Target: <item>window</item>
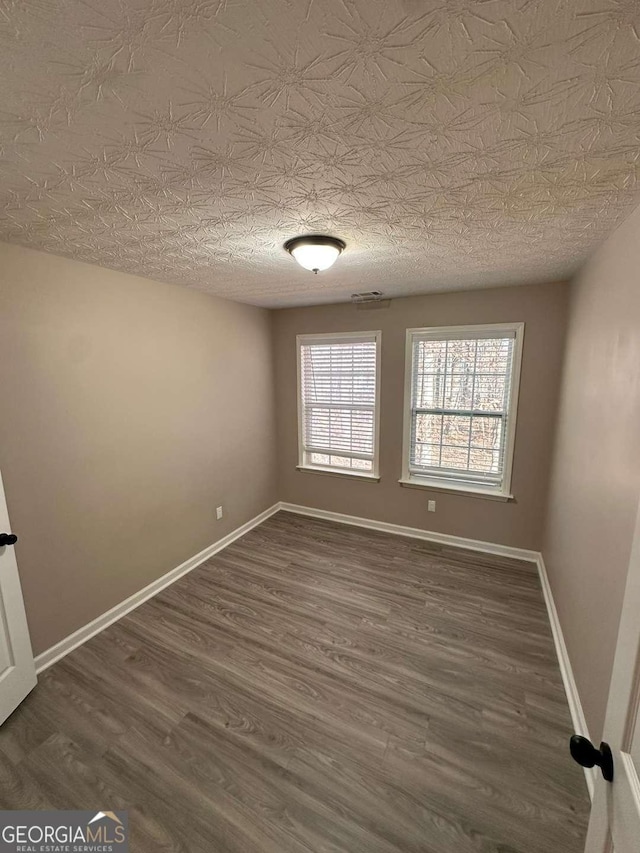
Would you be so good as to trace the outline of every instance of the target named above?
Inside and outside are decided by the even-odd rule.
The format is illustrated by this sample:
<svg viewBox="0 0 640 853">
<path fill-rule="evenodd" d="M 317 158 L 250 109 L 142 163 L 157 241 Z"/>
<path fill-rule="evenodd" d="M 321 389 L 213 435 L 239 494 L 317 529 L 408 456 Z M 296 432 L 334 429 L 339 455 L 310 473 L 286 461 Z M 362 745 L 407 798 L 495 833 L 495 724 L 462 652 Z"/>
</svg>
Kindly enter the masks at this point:
<svg viewBox="0 0 640 853">
<path fill-rule="evenodd" d="M 378 478 L 378 405 L 380 332 L 298 336 L 299 434 L 299 467 Z"/>
<path fill-rule="evenodd" d="M 495 326 L 451 327 L 407 330 L 404 468 L 401 482 L 509 498 L 522 344 L 524 324 L 503 324 Z"/>
</svg>

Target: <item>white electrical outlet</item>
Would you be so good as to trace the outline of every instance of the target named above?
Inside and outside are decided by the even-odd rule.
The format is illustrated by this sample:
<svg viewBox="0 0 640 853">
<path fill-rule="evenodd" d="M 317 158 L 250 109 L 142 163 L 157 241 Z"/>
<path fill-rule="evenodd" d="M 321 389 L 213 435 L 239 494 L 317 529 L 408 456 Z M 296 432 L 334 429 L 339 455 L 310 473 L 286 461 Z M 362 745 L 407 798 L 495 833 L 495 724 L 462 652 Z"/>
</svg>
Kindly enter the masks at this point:
<svg viewBox="0 0 640 853">
<path fill-rule="evenodd" d="M 218 520 L 222 519 L 223 515 L 223 508 L 222 506 L 218 506 L 217 508 L 216 506 L 216 519 Z"/>
<path fill-rule="evenodd" d="M 428 511 L 431 512 L 436 512 L 436 501 L 434 500 L 429 500 L 428 503 Z"/>
</svg>

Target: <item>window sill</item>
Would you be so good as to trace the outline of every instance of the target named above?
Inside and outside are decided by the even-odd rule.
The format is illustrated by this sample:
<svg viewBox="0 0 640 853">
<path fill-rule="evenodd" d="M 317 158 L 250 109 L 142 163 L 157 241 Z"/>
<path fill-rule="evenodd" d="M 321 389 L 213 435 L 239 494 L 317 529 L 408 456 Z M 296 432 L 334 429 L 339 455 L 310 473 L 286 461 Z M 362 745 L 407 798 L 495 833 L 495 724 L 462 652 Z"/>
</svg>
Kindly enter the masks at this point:
<svg viewBox="0 0 640 853">
<path fill-rule="evenodd" d="M 297 465 L 296 469 L 301 472 L 310 473 L 353 479 L 359 479 L 376 482 L 380 482 L 380 477 L 376 475 L 362 472 L 340 471 L 340 470 L 317 467 L 305 466 Z"/>
<path fill-rule="evenodd" d="M 429 490 L 452 494 L 463 495 L 471 497 L 488 499 L 503 502 L 513 501 L 514 497 L 512 494 L 504 493 L 480 487 L 475 487 L 471 485 L 447 483 L 435 480 L 430 480 L 426 478 L 402 478 L 398 482 L 404 487 Z"/>
</svg>

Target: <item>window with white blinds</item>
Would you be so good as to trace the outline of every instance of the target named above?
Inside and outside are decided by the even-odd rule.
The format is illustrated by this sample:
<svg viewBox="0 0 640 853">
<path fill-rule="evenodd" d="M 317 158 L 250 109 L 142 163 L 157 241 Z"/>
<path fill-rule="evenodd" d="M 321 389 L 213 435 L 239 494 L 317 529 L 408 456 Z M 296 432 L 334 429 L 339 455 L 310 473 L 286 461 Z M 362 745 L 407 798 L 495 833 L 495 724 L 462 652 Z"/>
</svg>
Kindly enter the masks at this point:
<svg viewBox="0 0 640 853">
<path fill-rule="evenodd" d="M 379 358 L 380 332 L 331 335 L 298 336 L 299 394 L 299 428 L 300 466 L 377 477 Z"/>
<path fill-rule="evenodd" d="M 409 330 L 407 344 L 408 398 L 405 415 L 405 461 L 404 480 L 509 496 L 514 441 L 517 395 L 519 379 L 523 324 L 501 324 L 497 326 L 481 326 Z"/>
</svg>

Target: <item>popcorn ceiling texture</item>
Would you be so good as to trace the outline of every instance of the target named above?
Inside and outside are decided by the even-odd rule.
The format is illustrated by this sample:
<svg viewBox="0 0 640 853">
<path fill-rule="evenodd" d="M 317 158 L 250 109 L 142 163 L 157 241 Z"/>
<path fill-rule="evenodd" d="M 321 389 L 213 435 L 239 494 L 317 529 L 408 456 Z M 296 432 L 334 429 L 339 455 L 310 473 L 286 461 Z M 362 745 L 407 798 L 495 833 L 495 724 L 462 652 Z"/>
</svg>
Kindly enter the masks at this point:
<svg viewBox="0 0 640 853">
<path fill-rule="evenodd" d="M 343 300 L 355 291 L 379 289 L 390 295 L 558 279 L 568 276 L 634 205 L 639 171 L 640 3 L 631 0 L 109 0 L 0 0 L 0 201 L 0 239 L 261 305 L 276 306 Z M 333 269 L 316 277 L 297 266 L 281 247 L 287 238 L 308 232 L 327 232 L 347 240 L 348 248 Z"/>
</svg>

